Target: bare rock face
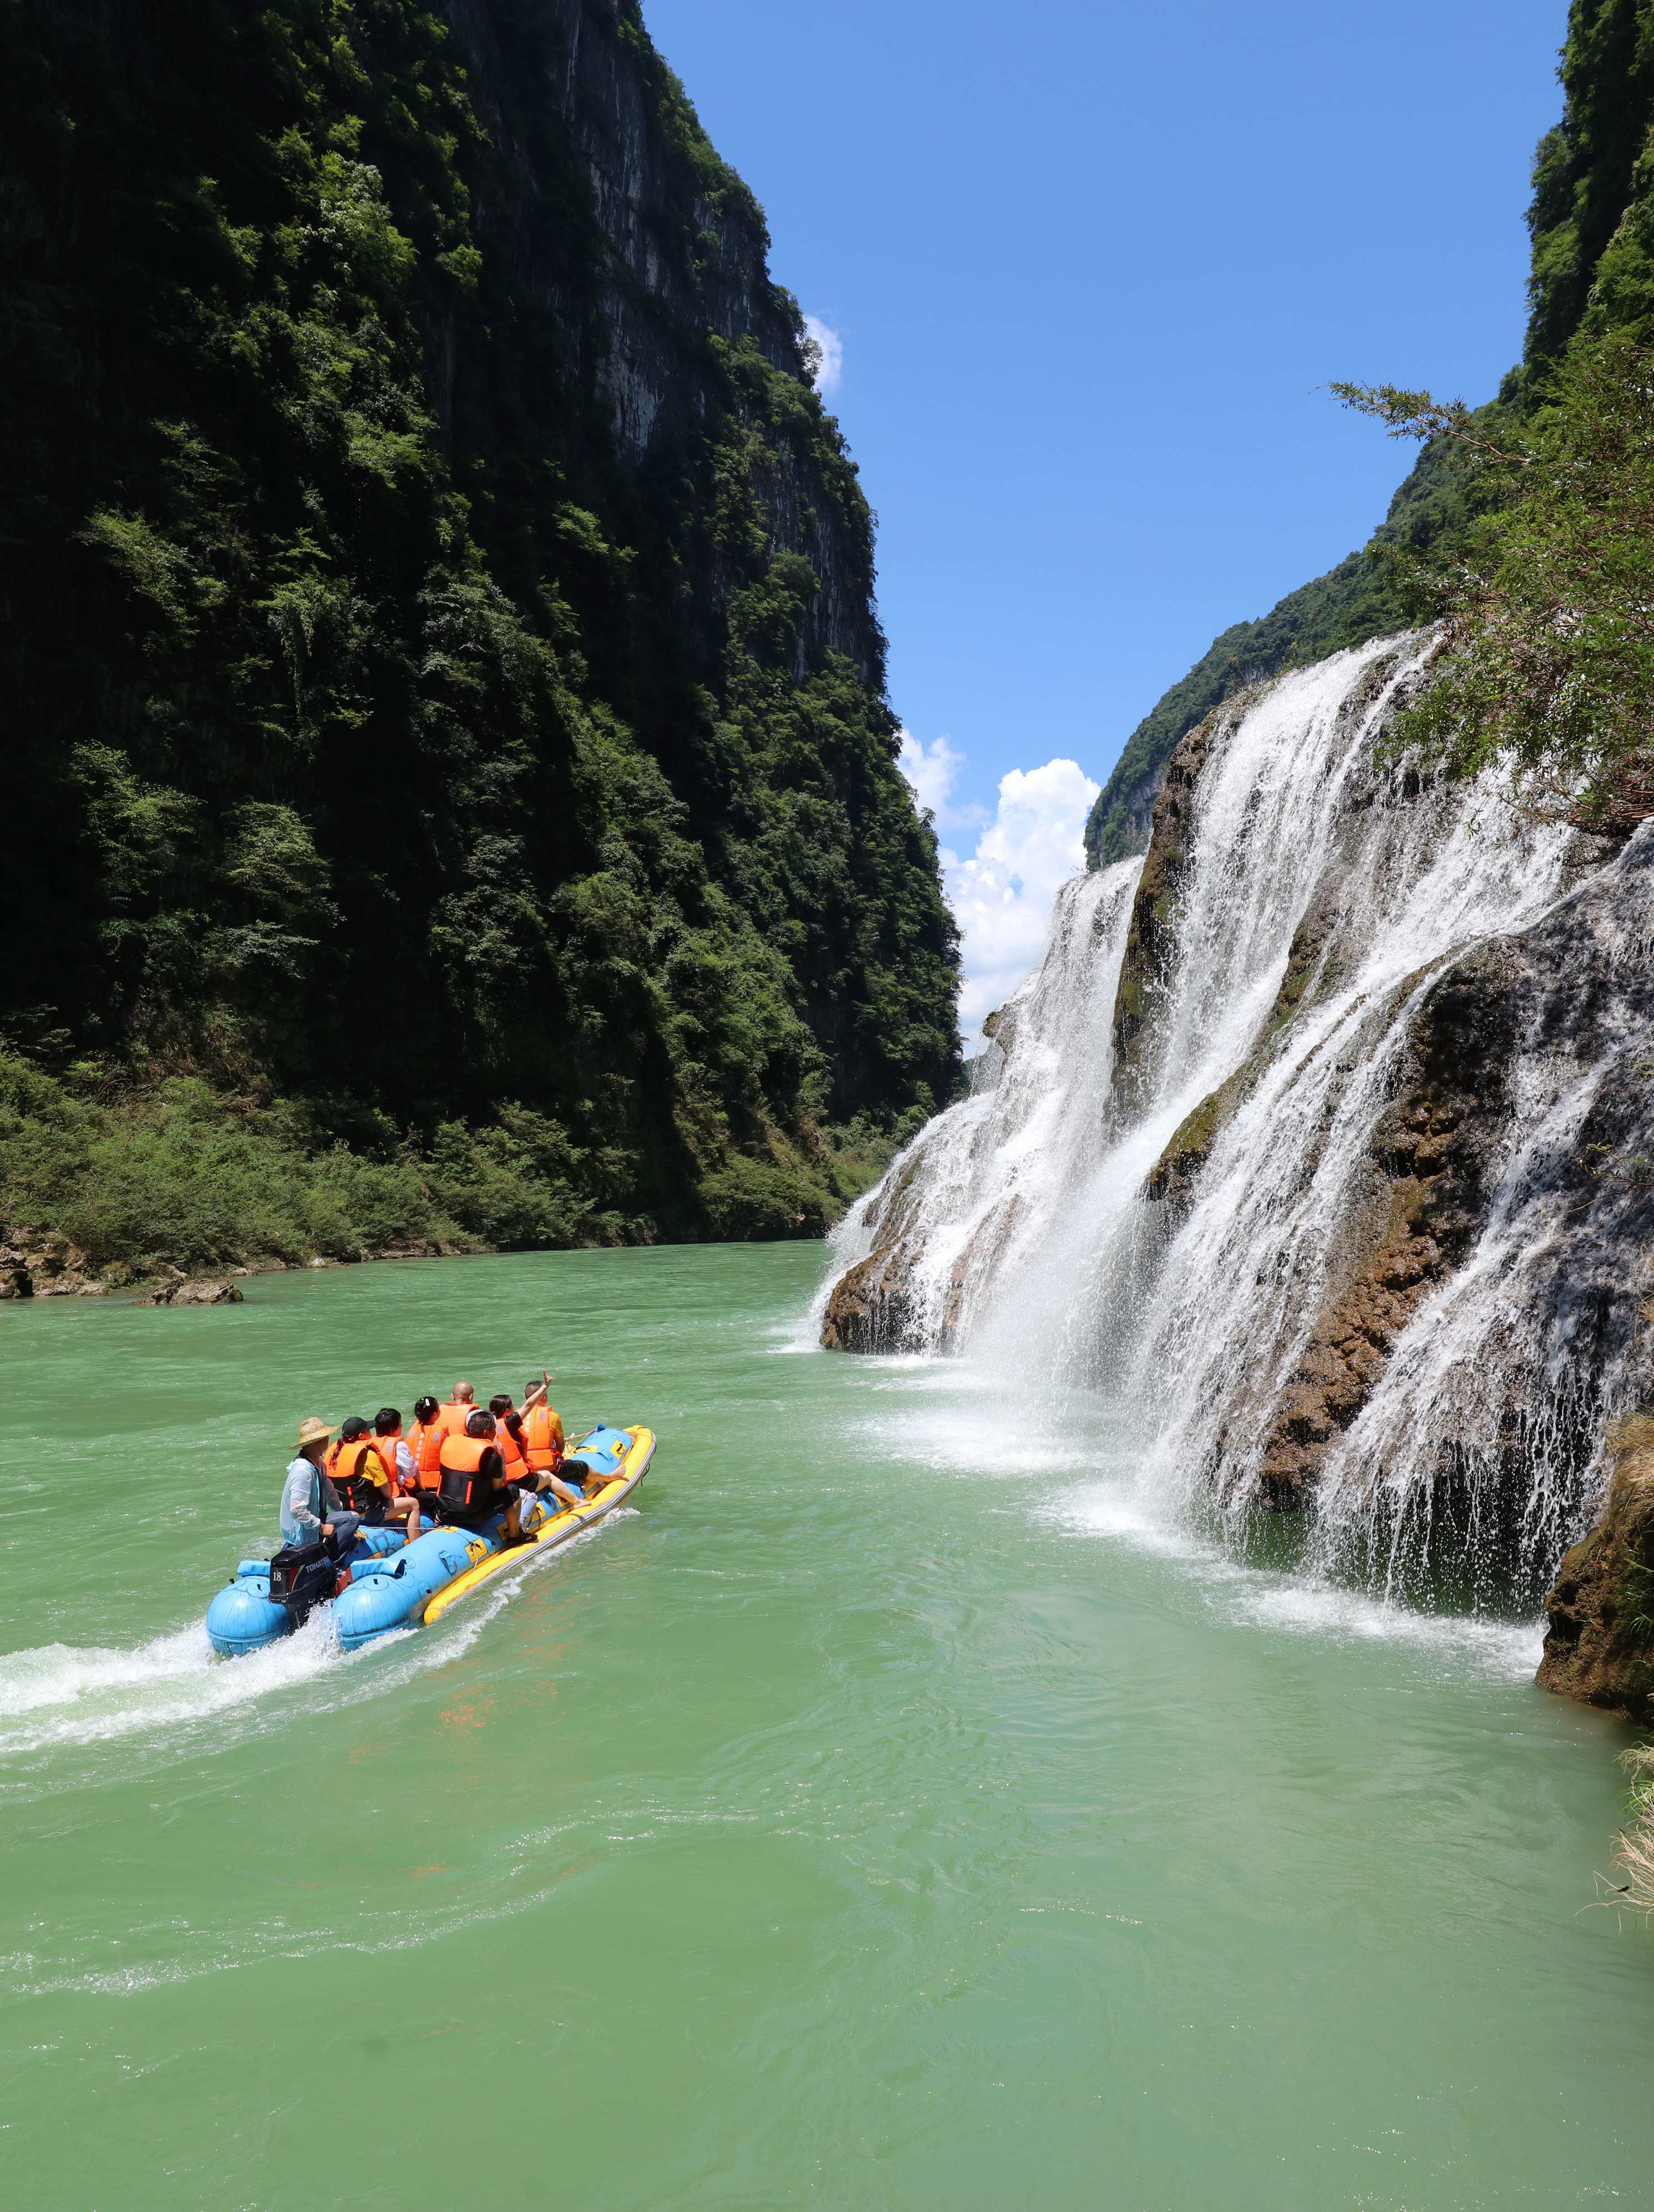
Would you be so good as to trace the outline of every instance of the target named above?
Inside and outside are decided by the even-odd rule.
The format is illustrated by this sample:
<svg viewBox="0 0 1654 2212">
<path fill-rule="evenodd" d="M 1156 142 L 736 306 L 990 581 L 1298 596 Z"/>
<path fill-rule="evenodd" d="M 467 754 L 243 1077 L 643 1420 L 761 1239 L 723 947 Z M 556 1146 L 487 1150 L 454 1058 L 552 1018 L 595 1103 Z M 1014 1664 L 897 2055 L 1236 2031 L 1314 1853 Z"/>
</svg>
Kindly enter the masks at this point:
<svg viewBox="0 0 1654 2212">
<path fill-rule="evenodd" d="M 1495 943 L 1473 951 L 1442 977 L 1426 1001 L 1410 1037 L 1396 1097 L 1374 1129 L 1365 1202 L 1353 1212 L 1324 1302 L 1265 1444 L 1261 1470 L 1262 1502 L 1274 1506 L 1295 1504 L 1327 1450 L 1365 1406 L 1399 1336 L 1426 1297 L 1465 1258 L 1487 1211 L 1487 1173 L 1509 1125 L 1511 1060 L 1531 1000 L 1531 977 L 1517 948 Z"/>
<path fill-rule="evenodd" d="M 1133 1095 L 1140 1085 L 1142 1048 L 1149 1042 L 1171 963 L 1177 905 L 1195 823 L 1196 787 L 1214 743 L 1242 718 L 1251 695 L 1243 692 L 1215 711 L 1182 740 L 1166 768 L 1164 781 L 1154 805 L 1149 848 L 1135 893 L 1130 929 L 1118 984 L 1113 1020 L 1117 1082 L 1123 1096 Z"/>
<path fill-rule="evenodd" d="M 103 1296 L 108 1286 L 98 1277 L 88 1255 L 63 1237 L 21 1229 L 12 1232 L 9 1239 L 0 1239 L 0 1299 L 66 1296 Z"/>
<path fill-rule="evenodd" d="M 158 1306 L 211 1306 L 244 1302 L 244 1294 L 237 1283 L 220 1279 L 183 1279 L 165 1282 L 149 1293 L 140 1303 Z"/>
<path fill-rule="evenodd" d="M 1654 1418 L 1641 1413 L 1621 1424 L 1614 1438 L 1614 1470 L 1602 1516 L 1588 1534 L 1565 1555 L 1546 1602 L 1548 1626 L 1537 1682 L 1554 1692 L 1627 1714 L 1645 1724 L 1654 1721 Z"/>
<path fill-rule="evenodd" d="M 825 1350 L 872 1353 L 894 1349 L 903 1340 L 908 1311 L 908 1269 L 902 1251 L 886 1245 L 847 1271 L 835 1286 L 824 1320 L 820 1340 Z"/>
<path fill-rule="evenodd" d="M 867 1257 L 849 1268 L 833 1287 L 819 1338 L 824 1349 L 865 1353 L 891 1352 L 902 1345 L 911 1312 L 910 1270 L 904 1237 L 914 1208 L 912 1188 L 918 1169 L 915 1162 L 892 1188 L 879 1187 L 865 1202 L 864 1224 L 874 1232 L 873 1248 Z"/>
</svg>

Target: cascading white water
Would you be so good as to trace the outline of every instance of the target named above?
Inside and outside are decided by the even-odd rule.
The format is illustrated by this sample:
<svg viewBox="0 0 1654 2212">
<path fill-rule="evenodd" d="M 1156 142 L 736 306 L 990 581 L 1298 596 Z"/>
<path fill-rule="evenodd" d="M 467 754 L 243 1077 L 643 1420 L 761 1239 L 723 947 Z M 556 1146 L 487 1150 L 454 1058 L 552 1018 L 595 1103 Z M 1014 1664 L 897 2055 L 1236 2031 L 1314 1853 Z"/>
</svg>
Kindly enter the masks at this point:
<svg viewBox="0 0 1654 2212">
<path fill-rule="evenodd" d="M 1329 1561 L 1396 1588 L 1425 1559 L 1449 1474 L 1466 1545 L 1496 1508 L 1532 1583 L 1576 1531 L 1585 1479 L 1579 1442 L 1625 1395 L 1628 1306 L 1572 1305 L 1561 1281 L 1595 1237 L 1600 1272 L 1639 1193 L 1586 1203 L 1563 1186 L 1637 1025 L 1596 991 L 1591 1023 L 1568 1022 L 1557 992 L 1529 980 L 1503 1067 L 1509 1096 L 1476 1156 L 1481 1216 L 1454 1265 L 1420 1231 L 1412 1274 L 1442 1273 L 1426 1294 L 1381 1288 L 1366 1341 L 1332 1340 L 1328 1317 L 1383 1229 L 1384 1119 L 1402 1091 L 1443 978 L 1475 945 L 1556 927 L 1561 965 L 1590 938 L 1597 967 L 1623 966 L 1651 925 L 1637 848 L 1563 896 L 1571 835 L 1522 823 L 1492 786 L 1431 783 L 1375 756 L 1375 741 L 1428 647 L 1418 640 L 1380 641 L 1280 680 L 1219 721 L 1194 785 L 1174 883 L 1158 890 L 1166 951 L 1152 975 L 1135 976 L 1143 1024 L 1119 1060 L 1113 1028 L 1139 862 L 1070 884 L 1058 902 L 1046 963 L 1006 1010 L 998 1081 L 933 1121 L 842 1235 L 824 1308 L 873 1285 L 873 1332 L 888 1348 L 968 1348 L 1025 1385 L 1100 1384 L 1125 1406 L 1141 1437 L 1146 1480 L 1160 1491 L 1241 1504 L 1264 1494 L 1295 1423 L 1311 1437 L 1318 1540 Z M 1195 1114 L 1207 1117 L 1171 1227 L 1145 1183 Z M 1366 1402 L 1343 1426 L 1297 1411 L 1307 1374 L 1343 1382 L 1342 1361 Z M 1532 1478 L 1513 1515 L 1506 1496 L 1512 1449 L 1527 1454 Z"/>
<path fill-rule="evenodd" d="M 970 1333 L 998 1265 L 1017 1250 L 1038 1250 L 1053 1232 L 1065 1197 L 1086 1169 L 1096 1147 L 1097 1117 L 1112 1073 L 1110 1017 L 1140 862 L 1133 860 L 1068 883 L 1057 896 L 1044 961 L 1002 1011 L 988 1052 L 989 1068 L 969 1097 L 928 1123 L 867 1204 L 854 1210 L 836 1232 L 830 1280 L 867 1254 L 877 1233 L 901 1236 L 904 1252 L 904 1336 L 926 1348 L 939 1348 Z M 829 1285 L 824 1285 L 814 1317 L 818 1326 Z"/>
</svg>

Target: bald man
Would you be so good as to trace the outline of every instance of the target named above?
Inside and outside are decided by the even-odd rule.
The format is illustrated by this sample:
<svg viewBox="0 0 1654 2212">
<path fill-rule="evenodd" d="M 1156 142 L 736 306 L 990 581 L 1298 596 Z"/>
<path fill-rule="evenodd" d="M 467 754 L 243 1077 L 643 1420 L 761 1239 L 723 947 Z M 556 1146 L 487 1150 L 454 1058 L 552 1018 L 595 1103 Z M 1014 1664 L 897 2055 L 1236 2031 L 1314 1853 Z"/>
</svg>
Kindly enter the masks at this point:
<svg viewBox="0 0 1654 2212">
<path fill-rule="evenodd" d="M 474 1386 L 468 1381 L 459 1381 L 453 1386 L 450 1400 L 440 1407 L 437 1420 L 444 1432 L 456 1436 L 465 1436 L 469 1416 L 476 1410 Z"/>
</svg>

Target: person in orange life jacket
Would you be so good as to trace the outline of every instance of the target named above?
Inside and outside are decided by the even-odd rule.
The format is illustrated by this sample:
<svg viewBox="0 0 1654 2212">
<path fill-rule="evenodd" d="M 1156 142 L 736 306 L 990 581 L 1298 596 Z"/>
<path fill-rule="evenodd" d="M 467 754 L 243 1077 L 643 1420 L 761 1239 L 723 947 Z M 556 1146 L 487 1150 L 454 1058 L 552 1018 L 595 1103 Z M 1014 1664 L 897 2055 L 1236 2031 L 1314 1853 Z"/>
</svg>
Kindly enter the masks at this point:
<svg viewBox="0 0 1654 2212">
<path fill-rule="evenodd" d="M 520 1541 L 520 1493 L 505 1478 L 503 1460 L 495 1439 L 496 1425 L 493 1416 L 483 1409 L 473 1409 L 464 1435 L 446 1434 L 440 1452 L 441 1481 L 438 1516 L 442 1523 L 477 1531 L 505 1508 L 503 1542 L 507 1548 Z"/>
<path fill-rule="evenodd" d="M 561 1419 L 545 1400 L 550 1377 L 544 1370 L 538 1382 L 531 1379 L 526 1389 L 524 1410 L 520 1417 L 522 1441 L 532 1486 L 543 1493 L 550 1492 L 567 1504 L 579 1506 L 595 1492 L 573 1486 L 563 1475 L 565 1439 Z"/>
<path fill-rule="evenodd" d="M 504 1482 L 509 1486 L 511 1518 L 505 1538 L 508 1546 L 520 1540 L 523 1493 L 537 1487 L 523 1450 L 520 1416 L 516 1413 L 508 1392 L 491 1397 L 487 1411 L 494 1426 L 493 1440 L 501 1455 Z"/>
<path fill-rule="evenodd" d="M 459 1381 L 453 1385 L 452 1397 L 439 1408 L 439 1419 L 447 1433 L 459 1435 L 465 1434 L 469 1417 L 476 1409 L 474 1387 L 470 1382 Z"/>
<path fill-rule="evenodd" d="M 544 1370 L 538 1382 L 531 1378 L 526 1386 L 522 1419 L 525 1450 L 530 1468 L 535 1474 L 556 1473 L 565 1453 L 566 1441 L 562 1420 L 549 1401 L 550 1375 Z"/>
<path fill-rule="evenodd" d="M 405 1522 L 405 1540 L 413 1542 L 422 1532 L 421 1516 L 417 1493 L 416 1463 L 408 1442 L 403 1437 L 400 1410 L 389 1407 L 380 1408 L 374 1423 L 373 1445 L 385 1468 L 390 1485 L 392 1501 L 386 1505 L 386 1520 Z"/>
<path fill-rule="evenodd" d="M 440 1447 L 445 1431 L 441 1420 L 441 1408 L 435 1398 L 426 1394 L 417 1399 L 414 1405 L 415 1425 L 406 1440 L 414 1470 L 413 1486 L 428 1504 L 434 1498 L 440 1480 Z"/>
<path fill-rule="evenodd" d="M 509 1393 L 499 1393 L 490 1399 L 488 1409 L 496 1424 L 496 1442 L 501 1451 L 507 1479 L 532 1487 L 523 1440 L 523 1417 L 516 1412 Z"/>
<path fill-rule="evenodd" d="M 364 1526 L 383 1526 L 387 1521 L 408 1519 L 411 1502 L 394 1498 L 384 1458 L 376 1448 L 373 1432 L 366 1420 L 356 1416 L 345 1421 L 328 1462 L 327 1474 L 336 1495 L 348 1510 L 358 1516 Z"/>
<path fill-rule="evenodd" d="M 528 1455 L 528 1422 L 539 1409 L 546 1384 L 530 1382 L 523 1413 L 515 1412 L 509 1393 L 496 1394 L 490 1401 L 489 1410 L 497 1423 L 496 1435 L 508 1478 L 520 1486 L 520 1492 L 551 1492 L 568 1505 L 583 1504 L 586 1494 L 569 1487 L 550 1468 L 537 1468 Z"/>
<path fill-rule="evenodd" d="M 575 1504 L 586 1502 L 599 1493 L 611 1478 L 580 1461 L 566 1459 L 566 1438 L 561 1418 L 549 1402 L 550 1374 L 543 1369 L 540 1382 L 529 1383 L 525 1402 L 525 1435 L 532 1468 L 544 1468 L 556 1478 L 549 1483 L 542 1479 L 540 1487 L 555 1489 L 558 1495 Z M 578 1490 L 569 1487 L 571 1483 L 579 1485 Z"/>
</svg>

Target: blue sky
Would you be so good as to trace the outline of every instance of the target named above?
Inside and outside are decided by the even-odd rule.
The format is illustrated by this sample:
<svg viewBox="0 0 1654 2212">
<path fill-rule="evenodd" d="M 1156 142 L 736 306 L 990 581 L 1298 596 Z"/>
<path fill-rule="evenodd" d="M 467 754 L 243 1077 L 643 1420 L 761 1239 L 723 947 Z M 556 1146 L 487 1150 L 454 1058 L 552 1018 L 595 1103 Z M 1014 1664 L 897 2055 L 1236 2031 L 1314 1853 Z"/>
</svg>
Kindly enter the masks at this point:
<svg viewBox="0 0 1654 2212">
<path fill-rule="evenodd" d="M 717 143 L 766 206 L 775 274 L 842 342 L 842 368 L 832 397 L 879 518 L 880 610 L 891 640 L 891 699 L 931 764 L 927 789 L 962 863 L 1002 805 L 1001 780 L 1064 758 L 1077 764 L 1063 806 L 1105 775 L 1134 725 L 1223 629 L 1324 570 L 1366 536 L 1412 456 L 1317 390 L 1332 377 L 1390 380 L 1483 399 L 1518 353 L 1523 318 L 1528 178 L 1535 142 L 1560 112 L 1554 59 L 1566 22 L 1564 0 L 1392 0 L 1382 9 L 1304 0 L 1051 0 L 1037 10 L 948 0 L 644 0 L 648 25 Z"/>
</svg>

